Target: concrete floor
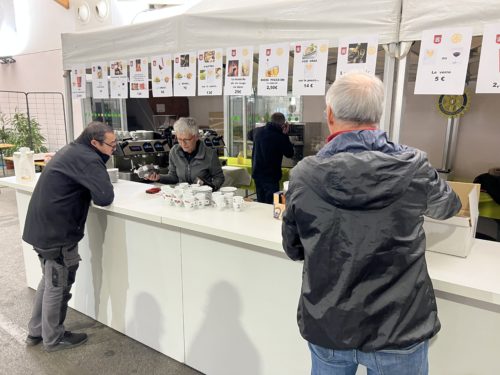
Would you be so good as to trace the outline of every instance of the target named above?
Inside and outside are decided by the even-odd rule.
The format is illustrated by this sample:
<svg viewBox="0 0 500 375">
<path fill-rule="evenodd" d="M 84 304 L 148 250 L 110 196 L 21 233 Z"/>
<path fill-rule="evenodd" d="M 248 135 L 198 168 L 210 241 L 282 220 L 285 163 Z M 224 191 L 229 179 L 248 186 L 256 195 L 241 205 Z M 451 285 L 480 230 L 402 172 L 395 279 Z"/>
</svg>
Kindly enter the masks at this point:
<svg viewBox="0 0 500 375">
<path fill-rule="evenodd" d="M 67 329 L 87 333 L 90 340 L 81 347 L 52 353 L 43 352 L 41 345 L 27 348 L 24 342 L 27 333 L 27 323 L 30 317 L 32 302 L 34 291 L 26 286 L 20 234 L 14 189 L 0 187 L 0 374 L 14 375 L 19 374 L 75 375 L 98 374 L 156 374 L 191 375 L 200 373 L 140 343 L 121 334 L 82 314 L 70 309 L 65 324 Z"/>
</svg>

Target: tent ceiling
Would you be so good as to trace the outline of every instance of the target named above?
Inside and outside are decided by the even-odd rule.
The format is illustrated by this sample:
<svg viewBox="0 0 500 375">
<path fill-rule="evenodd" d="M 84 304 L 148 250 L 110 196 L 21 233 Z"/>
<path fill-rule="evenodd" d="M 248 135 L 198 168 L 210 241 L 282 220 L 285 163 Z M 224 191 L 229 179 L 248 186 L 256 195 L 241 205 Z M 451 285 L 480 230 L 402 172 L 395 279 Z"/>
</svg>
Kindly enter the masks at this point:
<svg viewBox="0 0 500 375">
<path fill-rule="evenodd" d="M 389 43 L 398 41 L 399 18 L 401 13 L 401 0 L 357 0 L 348 2 L 336 0 L 319 0 L 315 1 L 303 0 L 254 0 L 247 4 L 230 0 L 205 0 L 190 8 L 184 14 L 145 23 L 91 32 L 62 34 L 63 65 L 66 70 L 79 63 L 89 66 L 92 62 L 109 61 L 113 59 L 151 56 L 163 53 L 172 53 L 210 48 L 252 45 L 256 50 L 260 44 L 286 42 L 315 39 L 327 39 L 332 47 L 338 46 L 338 37 L 372 34 L 378 34 L 379 43 Z"/>
</svg>

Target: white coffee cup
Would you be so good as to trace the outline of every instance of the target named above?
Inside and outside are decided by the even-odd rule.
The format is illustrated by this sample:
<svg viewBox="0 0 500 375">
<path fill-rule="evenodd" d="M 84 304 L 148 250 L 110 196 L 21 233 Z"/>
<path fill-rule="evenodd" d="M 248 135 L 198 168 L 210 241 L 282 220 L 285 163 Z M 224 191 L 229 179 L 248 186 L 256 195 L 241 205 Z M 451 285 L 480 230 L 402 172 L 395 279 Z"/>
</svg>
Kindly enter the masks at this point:
<svg viewBox="0 0 500 375">
<path fill-rule="evenodd" d="M 234 196 L 232 199 L 232 203 L 234 211 L 241 211 L 243 207 L 243 203 L 244 203 L 243 197 L 239 196 Z"/>
<path fill-rule="evenodd" d="M 108 168 L 107 171 L 111 182 L 114 183 L 118 182 L 119 175 L 119 171 L 118 168 Z"/>
<path fill-rule="evenodd" d="M 283 190 L 286 192 L 288 190 L 289 186 L 289 181 L 284 181 L 283 184 Z"/>
<path fill-rule="evenodd" d="M 212 197 L 214 201 L 216 208 L 220 210 L 224 209 L 226 205 L 226 200 L 224 196 L 225 195 L 219 194 L 221 195 L 213 195 Z"/>
<path fill-rule="evenodd" d="M 195 208 L 196 204 L 196 200 L 194 195 L 189 193 L 185 193 L 182 198 L 182 202 L 183 202 L 185 208 L 191 209 Z"/>
</svg>

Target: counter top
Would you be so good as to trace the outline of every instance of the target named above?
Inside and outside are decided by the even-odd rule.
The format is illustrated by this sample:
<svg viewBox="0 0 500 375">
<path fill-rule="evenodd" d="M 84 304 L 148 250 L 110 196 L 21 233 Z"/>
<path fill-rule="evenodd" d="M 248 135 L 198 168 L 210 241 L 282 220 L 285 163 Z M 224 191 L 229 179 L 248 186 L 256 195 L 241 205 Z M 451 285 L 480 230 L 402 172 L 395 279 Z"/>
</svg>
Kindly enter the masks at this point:
<svg viewBox="0 0 500 375">
<path fill-rule="evenodd" d="M 235 212 L 229 209 L 219 210 L 213 207 L 193 210 L 168 205 L 159 194 L 145 194 L 148 185 L 129 181 L 120 180 L 114 184 L 115 192 L 115 200 L 111 206 L 96 208 L 150 221 L 240 242 L 250 245 L 261 247 L 284 254 L 281 243 L 281 221 L 272 218 L 272 205 L 251 202 L 246 202 L 243 211 Z M 428 268 L 435 289 L 445 292 L 494 304 L 500 305 L 500 243 L 476 239 L 469 256 L 465 258 L 431 252 L 426 253 Z M 6 186 L 25 191 L 33 191 L 34 183 L 28 184 L 16 183 L 15 177 L 0 178 L 0 186 Z"/>
</svg>

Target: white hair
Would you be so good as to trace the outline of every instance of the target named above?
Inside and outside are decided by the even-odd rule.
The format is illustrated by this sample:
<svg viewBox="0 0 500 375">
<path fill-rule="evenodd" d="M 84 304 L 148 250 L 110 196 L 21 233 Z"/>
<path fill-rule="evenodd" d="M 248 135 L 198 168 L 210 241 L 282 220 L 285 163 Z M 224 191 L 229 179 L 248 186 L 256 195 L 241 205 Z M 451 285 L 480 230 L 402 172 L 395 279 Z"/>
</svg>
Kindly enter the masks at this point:
<svg viewBox="0 0 500 375">
<path fill-rule="evenodd" d="M 382 115 L 383 110 L 384 90 L 383 84 L 381 80 L 375 76 L 362 72 L 350 72 L 336 79 L 329 89 L 325 97 L 326 105 L 330 107 L 336 119 L 343 121 L 361 124 L 378 124 Z"/>
<path fill-rule="evenodd" d="M 174 128 L 175 134 L 185 134 L 198 135 L 199 133 L 199 128 L 197 124 L 195 119 L 191 117 L 181 117 L 174 123 L 173 128 Z"/>
</svg>

